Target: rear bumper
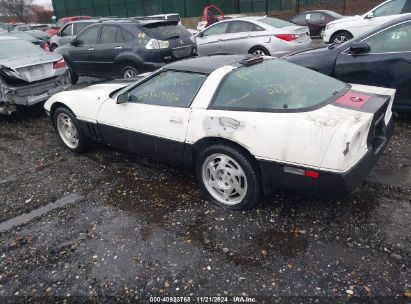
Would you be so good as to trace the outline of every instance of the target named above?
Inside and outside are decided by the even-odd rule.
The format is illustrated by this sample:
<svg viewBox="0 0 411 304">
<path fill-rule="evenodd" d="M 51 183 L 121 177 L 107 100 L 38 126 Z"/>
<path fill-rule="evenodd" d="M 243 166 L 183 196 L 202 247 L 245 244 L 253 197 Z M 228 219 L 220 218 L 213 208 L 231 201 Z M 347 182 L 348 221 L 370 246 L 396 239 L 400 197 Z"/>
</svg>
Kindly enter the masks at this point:
<svg viewBox="0 0 411 304">
<path fill-rule="evenodd" d="M 9 85 L 5 85 L 3 89 L 3 97 L 1 103 L 7 105 L 11 105 L 28 106 L 33 105 L 37 103 L 45 101 L 53 95 L 66 89 L 70 86 L 67 73 L 66 74 L 50 79 L 29 84 L 20 86 Z"/>
<path fill-rule="evenodd" d="M 319 178 L 313 178 L 302 175 L 294 174 L 285 172 L 285 167 L 293 167 L 302 171 L 309 170 L 313 170 L 312 168 L 296 167 L 278 163 L 260 160 L 258 161 L 261 169 L 263 190 L 266 195 L 276 189 L 282 189 L 295 191 L 303 193 L 314 194 L 337 195 L 343 195 L 348 194 L 360 186 L 363 181 L 374 166 L 378 160 L 384 149 L 387 145 L 394 131 L 394 124 L 392 118 L 386 129 L 384 142 L 377 149 L 371 148 L 348 172 L 340 173 L 314 170 L 319 172 Z"/>
</svg>

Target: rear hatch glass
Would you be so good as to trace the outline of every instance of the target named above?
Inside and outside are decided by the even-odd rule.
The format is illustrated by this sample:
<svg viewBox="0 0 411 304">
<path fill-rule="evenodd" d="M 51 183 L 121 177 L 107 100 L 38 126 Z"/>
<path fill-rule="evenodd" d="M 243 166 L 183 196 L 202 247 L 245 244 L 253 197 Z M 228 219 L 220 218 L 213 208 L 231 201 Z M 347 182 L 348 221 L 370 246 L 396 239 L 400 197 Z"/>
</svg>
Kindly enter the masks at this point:
<svg viewBox="0 0 411 304">
<path fill-rule="evenodd" d="M 192 36 L 192 35 L 186 28 L 181 25 L 175 23 L 175 22 L 171 23 L 167 22 L 163 22 L 159 23 L 150 23 L 142 27 L 141 30 L 146 33 L 149 37 L 160 40 L 166 40 L 175 39 L 188 38 Z"/>
<path fill-rule="evenodd" d="M 295 25 L 287 21 L 281 20 L 276 18 L 266 17 L 265 17 L 258 20 L 258 21 L 266 24 L 273 27 L 277 28 L 281 28 Z"/>
<path fill-rule="evenodd" d="M 10 58 L 24 56 L 32 54 L 42 53 L 43 51 L 41 49 L 26 41 L 19 40 L 15 39 L 17 40 L 6 40 L 0 41 L 0 59 Z"/>
</svg>

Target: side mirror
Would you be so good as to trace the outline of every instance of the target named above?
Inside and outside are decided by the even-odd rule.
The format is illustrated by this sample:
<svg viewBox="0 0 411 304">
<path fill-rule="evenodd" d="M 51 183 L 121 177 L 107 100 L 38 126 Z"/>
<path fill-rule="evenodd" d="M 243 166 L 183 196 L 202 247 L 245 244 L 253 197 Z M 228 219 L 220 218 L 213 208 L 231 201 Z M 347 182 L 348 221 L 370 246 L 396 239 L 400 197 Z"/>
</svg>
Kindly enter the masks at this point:
<svg viewBox="0 0 411 304">
<path fill-rule="evenodd" d="M 370 19 L 374 18 L 374 13 L 373 12 L 369 12 L 366 16 L 365 19 Z"/>
<path fill-rule="evenodd" d="M 352 43 L 349 49 L 350 54 L 354 54 L 354 55 L 367 53 L 368 52 L 370 51 L 370 47 L 367 43 L 361 42 L 356 42 Z"/>
<path fill-rule="evenodd" d="M 117 98 L 117 104 L 122 104 L 130 101 L 130 97 L 128 93 L 129 92 L 127 92 L 120 94 Z"/>
<path fill-rule="evenodd" d="M 80 41 L 75 38 L 73 38 L 70 42 L 71 45 L 77 47 L 79 44 L 80 46 Z"/>
<path fill-rule="evenodd" d="M 200 32 L 195 35 L 194 36 L 195 38 L 199 37 L 199 38 L 203 37 L 203 32 Z"/>
</svg>

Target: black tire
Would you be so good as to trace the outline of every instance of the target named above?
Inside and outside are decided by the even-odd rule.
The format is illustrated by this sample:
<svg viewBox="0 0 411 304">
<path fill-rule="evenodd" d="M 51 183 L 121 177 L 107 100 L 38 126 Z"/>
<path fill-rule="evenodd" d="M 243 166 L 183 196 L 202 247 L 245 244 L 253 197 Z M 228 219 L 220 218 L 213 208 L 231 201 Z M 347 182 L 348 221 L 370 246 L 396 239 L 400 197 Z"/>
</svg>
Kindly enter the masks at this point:
<svg viewBox="0 0 411 304">
<path fill-rule="evenodd" d="M 131 78 L 132 78 L 136 77 L 139 73 L 138 69 L 133 65 L 128 63 L 121 65 L 120 73 L 120 77 L 124 79 Z M 130 73 L 128 77 L 127 74 L 129 73 Z"/>
<path fill-rule="evenodd" d="M 68 149 L 74 152 L 79 153 L 86 151 L 89 147 L 90 145 L 87 138 L 84 134 L 74 114 L 67 108 L 63 107 L 59 107 L 54 111 L 53 116 L 53 122 L 57 133 L 62 144 Z M 60 115 L 66 116 L 69 117 L 77 132 L 78 139 L 78 143 L 76 147 L 70 146 L 65 142 L 59 129 L 58 118 L 59 120 Z"/>
<path fill-rule="evenodd" d="M 66 60 L 66 63 L 66 64 L 69 71 L 70 82 L 73 86 L 74 85 L 78 82 L 79 78 L 77 74 L 70 64 L 69 65 Z"/>
<path fill-rule="evenodd" d="M 258 205 L 261 195 L 261 179 L 257 164 L 253 158 L 238 148 L 223 144 L 215 144 L 204 149 L 196 158 L 196 167 L 195 169 L 197 178 L 203 190 L 208 196 L 211 202 L 221 207 L 234 210 L 249 210 L 254 208 Z M 228 158 L 235 161 L 244 174 L 246 182 L 242 184 L 247 186 L 242 197 L 238 197 L 238 202 L 229 202 L 227 198 L 227 203 L 223 203 L 224 198 L 218 198 L 217 190 L 208 190 L 211 188 L 210 183 L 206 181 L 207 177 L 207 171 L 209 159 L 214 159 L 215 155 L 218 159 L 219 156 L 228 156 Z M 225 183 L 226 186 L 231 187 L 226 182 L 230 183 L 230 179 L 235 178 L 239 186 L 242 182 L 233 175 L 225 175 L 225 181 L 221 178 L 223 171 L 216 171 L 216 179 L 213 180 L 215 185 L 217 183 L 220 185 Z M 236 194 L 236 191 L 232 188 L 226 190 L 229 192 Z M 233 186 L 233 180 L 231 180 L 231 186 Z M 225 168 L 229 168 L 229 166 L 224 166 Z"/>
<path fill-rule="evenodd" d="M 333 35 L 330 40 L 331 43 L 336 44 L 340 44 L 352 39 L 353 37 L 349 32 L 345 32 L 345 31 L 343 32 L 338 32 Z"/>
<path fill-rule="evenodd" d="M 261 55 L 270 56 L 270 52 L 265 48 L 260 46 L 258 46 L 251 48 L 249 51 L 250 54 L 258 55 L 263 56 Z"/>
</svg>

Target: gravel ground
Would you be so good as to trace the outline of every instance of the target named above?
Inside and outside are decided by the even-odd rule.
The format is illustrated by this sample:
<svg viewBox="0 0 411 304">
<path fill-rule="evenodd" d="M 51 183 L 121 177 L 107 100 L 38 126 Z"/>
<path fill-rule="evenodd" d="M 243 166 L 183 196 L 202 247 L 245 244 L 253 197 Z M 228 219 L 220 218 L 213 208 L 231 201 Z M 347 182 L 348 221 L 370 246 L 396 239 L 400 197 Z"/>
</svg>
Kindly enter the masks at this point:
<svg viewBox="0 0 411 304">
<path fill-rule="evenodd" d="M 316 300 L 333 303 L 359 297 L 381 303 L 406 303 L 411 298 L 411 118 L 398 119 L 394 137 L 377 166 L 358 192 L 345 199 L 316 198 L 289 193 L 276 193 L 252 212 L 234 212 L 220 209 L 206 202 L 190 172 L 172 168 L 154 161 L 101 147 L 82 155 L 70 153 L 60 143 L 41 107 L 35 107 L 8 118 L 0 117 L 0 269 L 0 297 L 7 302 L 23 301 L 27 299 L 50 299 L 73 302 L 93 301 L 110 302 L 140 299 L 145 302 L 152 296 L 190 296 L 192 301 L 202 301 L 196 296 L 241 296 L 258 297 L 259 302 L 271 303 L 275 300 L 306 303 Z"/>
</svg>

